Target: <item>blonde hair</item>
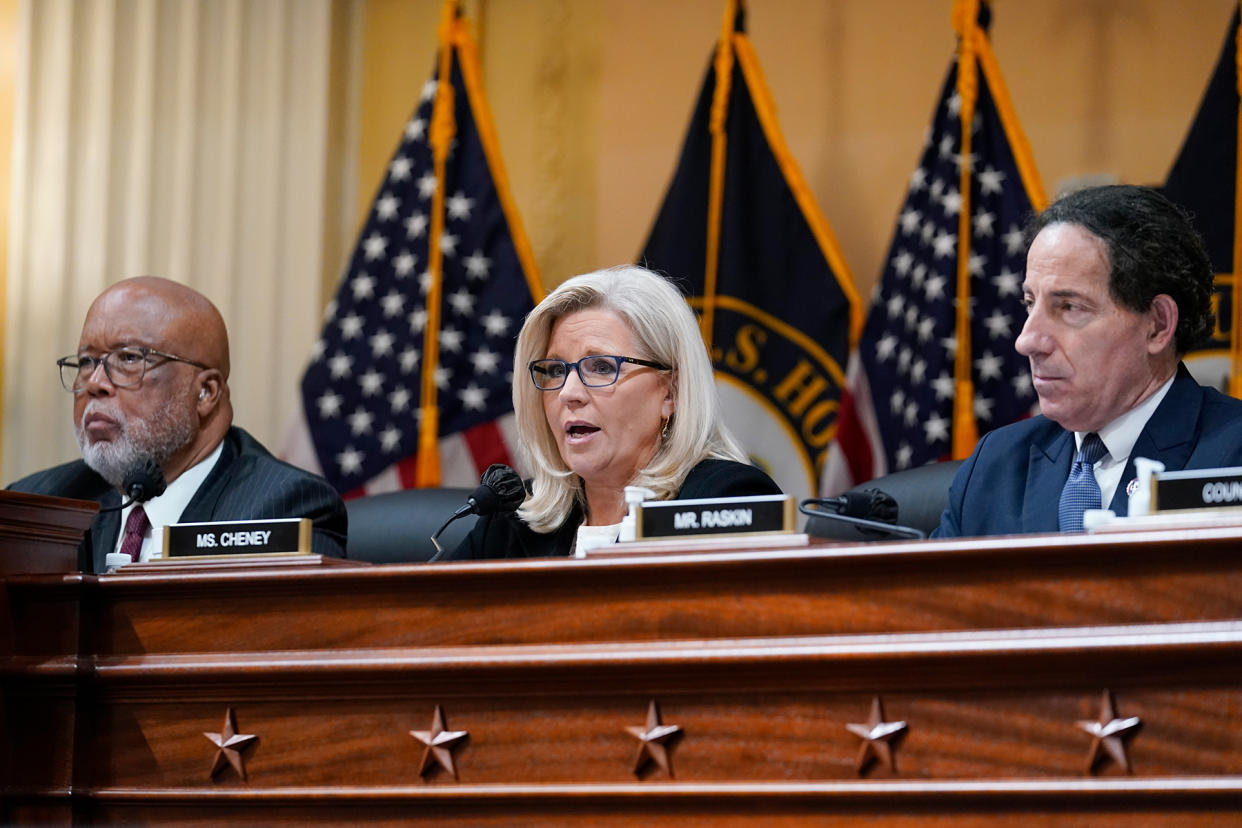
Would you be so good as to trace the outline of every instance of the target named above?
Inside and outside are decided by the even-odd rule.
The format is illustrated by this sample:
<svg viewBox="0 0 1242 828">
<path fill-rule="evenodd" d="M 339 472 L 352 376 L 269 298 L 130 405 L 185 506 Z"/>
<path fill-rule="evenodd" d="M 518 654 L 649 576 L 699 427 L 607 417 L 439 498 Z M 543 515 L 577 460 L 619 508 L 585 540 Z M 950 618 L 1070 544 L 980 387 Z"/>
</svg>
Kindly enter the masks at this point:
<svg viewBox="0 0 1242 828">
<path fill-rule="evenodd" d="M 553 326 L 562 317 L 582 309 L 611 310 L 625 321 L 636 341 L 639 353 L 628 355 L 670 365 L 675 410 L 667 425 L 667 435 L 648 464 L 631 483 L 652 489 L 660 500 L 676 495 L 689 471 L 703 459 L 716 458 L 746 462 L 746 456 L 723 422 L 711 364 L 695 316 L 681 294 L 668 280 L 644 268 L 630 265 L 606 269 L 570 278 L 548 295 L 528 316 L 517 339 L 514 370 L 513 399 L 518 430 L 533 478 L 531 495 L 517 513 L 536 532 L 549 533 L 564 525 L 575 504 L 586 507 L 581 479 L 565 465 L 544 411 L 542 393 L 530 380 L 528 364 L 545 357 Z"/>
</svg>

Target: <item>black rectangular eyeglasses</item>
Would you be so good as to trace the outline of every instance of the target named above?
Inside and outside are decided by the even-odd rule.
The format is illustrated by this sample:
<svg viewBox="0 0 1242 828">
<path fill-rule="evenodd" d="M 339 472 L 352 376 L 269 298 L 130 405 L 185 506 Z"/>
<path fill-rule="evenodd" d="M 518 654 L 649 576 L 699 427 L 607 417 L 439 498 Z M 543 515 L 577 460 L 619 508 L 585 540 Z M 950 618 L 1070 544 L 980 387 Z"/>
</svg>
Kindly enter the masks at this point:
<svg viewBox="0 0 1242 828">
<path fill-rule="evenodd" d="M 83 355 L 74 355 L 63 357 L 57 360 L 61 381 L 65 389 L 77 393 L 83 390 L 87 381 L 101 364 L 110 383 L 117 388 L 135 388 L 141 384 L 148 368 L 166 362 L 181 362 L 206 370 L 206 365 L 189 359 L 143 346 L 126 346 L 99 356 Z"/>
<path fill-rule="evenodd" d="M 557 359 L 545 359 L 532 361 L 529 366 L 532 382 L 539 390 L 557 390 L 563 387 L 570 369 L 574 369 L 584 386 L 594 388 L 606 387 L 616 383 L 623 363 L 627 363 L 668 371 L 669 367 L 657 362 L 619 355 L 589 355 L 573 363 Z"/>
</svg>

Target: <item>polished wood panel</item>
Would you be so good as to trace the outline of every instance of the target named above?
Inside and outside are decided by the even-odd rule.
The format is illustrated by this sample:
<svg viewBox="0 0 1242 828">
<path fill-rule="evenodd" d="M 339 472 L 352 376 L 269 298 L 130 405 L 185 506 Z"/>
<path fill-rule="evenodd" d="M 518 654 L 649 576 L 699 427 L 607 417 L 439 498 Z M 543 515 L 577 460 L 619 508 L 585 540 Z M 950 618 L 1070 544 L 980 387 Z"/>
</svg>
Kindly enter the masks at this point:
<svg viewBox="0 0 1242 828">
<path fill-rule="evenodd" d="M 686 638 L 929 631 L 1225 619 L 1242 617 L 1242 569 L 1238 563 L 1242 531 L 1215 529 L 1194 533 L 1193 554 L 1186 552 L 1190 532 L 1090 537 L 1041 536 L 845 546 L 822 545 L 810 549 L 629 559 L 549 560 L 365 567 L 347 571 L 126 577 L 120 574 L 99 584 L 102 606 L 92 648 L 109 655 L 202 647 L 210 650 L 263 651 L 303 646 L 299 641 L 319 641 L 321 646 L 432 646 L 666 640 Z M 312 615 L 303 611 L 308 600 L 320 610 Z"/>
<path fill-rule="evenodd" d="M 447 824 L 731 824 L 762 815 L 766 824 L 835 824 L 856 819 L 894 824 L 1144 824 L 1231 824 L 1242 803 L 1242 530 L 1219 530 L 1097 537 L 1025 537 L 654 557 L 451 564 L 14 577 L 7 579 L 8 614 L 25 620 L 3 666 L 8 754 L 3 817 L 9 821 L 119 823 L 400 823 L 416 818 Z M 639 754 L 653 701 L 668 751 L 668 771 Z M 892 767 L 859 738 L 878 722 L 906 725 L 882 739 L 892 750 Z M 218 746 L 235 727 L 241 776 Z M 454 774 L 425 745 L 442 731 Z"/>
<path fill-rule="evenodd" d="M 0 569 L 0 574 L 21 573 L 52 573 L 71 572 L 78 569 L 78 545 L 99 509 L 99 503 L 0 490 Z"/>
</svg>

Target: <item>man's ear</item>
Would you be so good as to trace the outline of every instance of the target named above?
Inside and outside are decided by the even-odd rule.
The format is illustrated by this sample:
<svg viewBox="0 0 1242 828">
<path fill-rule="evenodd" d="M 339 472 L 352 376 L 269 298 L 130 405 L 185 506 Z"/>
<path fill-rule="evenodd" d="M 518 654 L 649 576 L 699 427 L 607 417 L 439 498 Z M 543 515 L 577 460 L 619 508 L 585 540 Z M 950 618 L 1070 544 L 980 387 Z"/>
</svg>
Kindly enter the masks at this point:
<svg viewBox="0 0 1242 828">
<path fill-rule="evenodd" d="M 1148 351 L 1152 354 L 1160 353 L 1167 349 L 1174 341 L 1179 318 L 1178 305 L 1168 294 L 1158 294 L 1153 299 L 1148 315 L 1150 322 L 1150 327 L 1148 333 Z"/>
<path fill-rule="evenodd" d="M 195 402 L 198 414 L 205 417 L 219 404 L 223 388 L 223 379 L 219 371 L 212 369 L 201 371 L 198 377 L 198 390 Z"/>
</svg>

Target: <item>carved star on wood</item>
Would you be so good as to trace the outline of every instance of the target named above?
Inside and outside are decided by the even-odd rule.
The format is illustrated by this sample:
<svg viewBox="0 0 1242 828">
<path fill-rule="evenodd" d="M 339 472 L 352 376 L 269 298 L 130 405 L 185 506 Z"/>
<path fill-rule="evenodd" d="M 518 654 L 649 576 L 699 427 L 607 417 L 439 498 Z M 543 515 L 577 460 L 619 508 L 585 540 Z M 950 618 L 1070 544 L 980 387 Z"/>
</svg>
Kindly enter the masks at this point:
<svg viewBox="0 0 1242 828">
<path fill-rule="evenodd" d="M 675 725 L 662 725 L 656 701 L 650 700 L 646 725 L 642 727 L 629 726 L 625 728 L 640 741 L 633 769 L 634 774 L 639 775 L 648 763 L 652 762 L 667 773 L 670 778 L 674 775 L 670 756 L 671 744 L 682 732 L 682 727 Z"/>
<path fill-rule="evenodd" d="M 907 723 L 903 721 L 887 722 L 885 718 L 880 696 L 874 696 L 869 719 L 867 723 L 850 723 L 846 725 L 847 729 L 862 739 L 856 762 L 856 771 L 862 776 L 873 760 L 883 761 L 892 772 L 896 773 L 895 758 L 895 743 L 907 729 Z"/>
<path fill-rule="evenodd" d="M 457 779 L 457 775 L 452 752 L 460 743 L 468 737 L 468 731 L 450 731 L 446 729 L 444 717 L 441 706 L 437 705 L 434 711 L 431 729 L 426 731 L 408 731 L 412 736 L 425 745 L 419 772 L 424 778 L 437 765 Z"/>
<path fill-rule="evenodd" d="M 242 752 L 259 738 L 254 734 L 241 734 L 237 732 L 233 709 L 227 707 L 221 733 L 204 732 L 203 735 L 216 745 L 217 749 L 209 774 L 209 779 L 213 779 L 220 770 L 227 764 L 232 766 L 243 781 L 247 779 Z"/>
<path fill-rule="evenodd" d="M 1077 721 L 1077 726 L 1093 736 L 1092 743 L 1085 770 L 1089 774 L 1093 772 L 1098 762 L 1107 754 L 1126 772 L 1130 771 L 1124 740 L 1132 736 L 1135 730 L 1141 726 L 1141 719 L 1137 717 L 1118 718 L 1115 713 L 1114 705 L 1110 690 L 1103 690 L 1098 721 L 1083 720 Z"/>
</svg>

